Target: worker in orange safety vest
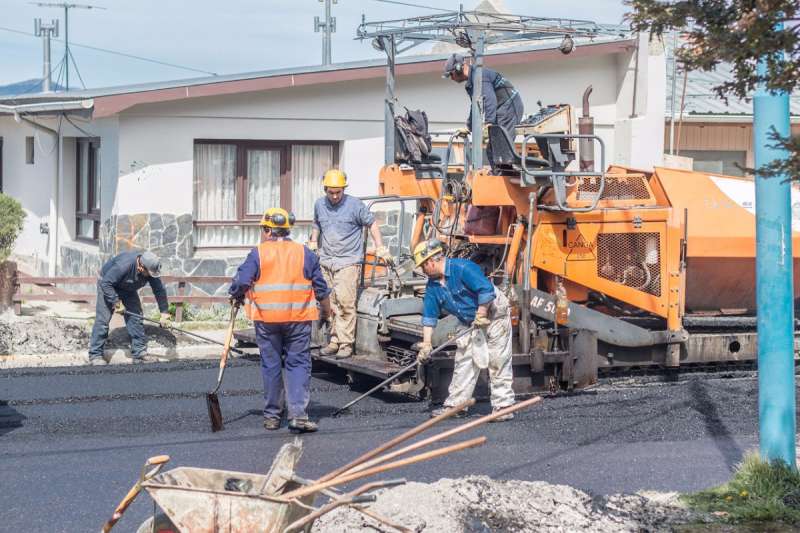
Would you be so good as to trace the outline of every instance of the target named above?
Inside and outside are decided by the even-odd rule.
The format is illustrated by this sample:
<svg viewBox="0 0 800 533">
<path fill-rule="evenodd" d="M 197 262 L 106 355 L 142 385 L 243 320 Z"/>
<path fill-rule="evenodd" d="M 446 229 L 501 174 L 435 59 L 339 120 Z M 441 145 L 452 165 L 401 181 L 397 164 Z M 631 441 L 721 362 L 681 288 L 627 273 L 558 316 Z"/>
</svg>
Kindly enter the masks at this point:
<svg viewBox="0 0 800 533">
<path fill-rule="evenodd" d="M 283 411 L 285 382 L 288 425 L 290 430 L 297 433 L 317 431 L 317 425 L 308 418 L 307 409 L 310 397 L 309 391 L 311 372 L 310 344 L 312 321 L 319 319 L 326 320 L 330 317 L 329 289 L 322 274 L 317 256 L 303 245 L 292 241 L 289 236 L 295 221 L 295 216 L 280 208 L 269 208 L 260 222 L 262 229 L 261 243 L 251 251 L 234 276 L 229 291 L 232 301 L 241 303 L 247 298 L 245 307 L 248 317 L 254 321 L 257 345 L 260 351 L 265 403 L 264 412 L 264 428 L 270 430 L 280 429 Z"/>
</svg>

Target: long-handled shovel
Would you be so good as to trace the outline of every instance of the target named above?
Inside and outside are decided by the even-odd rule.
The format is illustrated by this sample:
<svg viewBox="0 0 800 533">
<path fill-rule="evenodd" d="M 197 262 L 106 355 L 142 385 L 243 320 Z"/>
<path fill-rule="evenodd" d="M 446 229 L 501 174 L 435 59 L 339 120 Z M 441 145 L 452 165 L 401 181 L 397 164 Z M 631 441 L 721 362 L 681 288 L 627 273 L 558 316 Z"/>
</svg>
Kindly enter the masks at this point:
<svg viewBox="0 0 800 533">
<path fill-rule="evenodd" d="M 150 457 L 143 466 L 138 480 L 125 496 L 116 508 L 110 520 L 105 523 L 102 528 L 102 533 L 108 533 L 121 518 L 123 514 L 140 492 L 142 483 L 155 476 L 170 459 L 169 455 L 161 455 Z"/>
<path fill-rule="evenodd" d="M 168 329 L 190 336 L 200 339 L 213 344 L 217 344 L 223 347 L 225 344 L 215 339 L 186 330 L 180 328 L 173 325 L 169 325 Z M 153 324 L 160 325 L 160 322 L 138 314 L 125 310 L 124 314 L 134 317 Z M 250 355 L 243 351 L 233 347 L 229 347 L 229 350 L 240 355 Z"/>
<path fill-rule="evenodd" d="M 420 362 L 416 361 L 408 365 L 393 375 L 383 381 L 365 393 L 353 400 L 349 402 L 334 412 L 332 416 L 335 417 L 356 403 L 369 396 L 407 372 L 417 367 Z M 470 333 L 474 330 L 474 326 L 463 331 L 446 341 L 430 352 L 429 356 L 433 356 L 458 339 Z"/>
<path fill-rule="evenodd" d="M 206 400 L 212 432 L 216 432 L 224 429 L 222 414 L 217 393 L 220 388 L 226 366 L 227 359 L 231 348 L 236 317 L 239 309 L 239 304 L 235 303 L 231 309 L 231 316 L 222 354 L 220 359 L 218 379 L 216 386 L 211 392 L 206 395 Z"/>
</svg>

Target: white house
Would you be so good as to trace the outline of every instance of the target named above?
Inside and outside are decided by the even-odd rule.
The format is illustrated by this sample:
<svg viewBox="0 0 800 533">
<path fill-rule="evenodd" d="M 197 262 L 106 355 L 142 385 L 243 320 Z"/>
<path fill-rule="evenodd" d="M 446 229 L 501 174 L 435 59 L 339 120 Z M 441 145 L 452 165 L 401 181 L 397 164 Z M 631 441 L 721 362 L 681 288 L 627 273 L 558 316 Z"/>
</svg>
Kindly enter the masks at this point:
<svg viewBox="0 0 800 533">
<path fill-rule="evenodd" d="M 53 275 L 93 275 L 107 256 L 129 248 L 151 248 L 165 258 L 165 268 L 173 274 L 216 275 L 228 273 L 256 240 L 255 223 L 265 207 L 278 204 L 290 209 L 307 225 L 314 199 L 321 194 L 319 176 L 330 166 L 340 166 L 349 174 L 351 195 L 376 194 L 378 171 L 383 163 L 384 61 L 366 61 L 321 67 L 309 67 L 76 92 L 26 95 L 0 101 L 0 182 L 3 192 L 20 200 L 29 216 L 15 252 L 31 271 Z M 592 84 L 591 106 L 597 132 L 607 144 L 607 161 L 645 168 L 660 163 L 663 151 L 665 65 L 661 45 L 620 35 L 578 45 L 570 56 L 561 54 L 552 43 L 489 52 L 484 62 L 510 79 L 522 94 L 527 113 L 537 112 L 536 101 L 571 104 L 579 110 L 584 89 Z M 440 77 L 445 56 L 418 56 L 397 61 L 397 94 L 401 105 L 427 111 L 433 131 L 459 127 L 466 119 L 469 101 L 462 87 Z"/>
</svg>

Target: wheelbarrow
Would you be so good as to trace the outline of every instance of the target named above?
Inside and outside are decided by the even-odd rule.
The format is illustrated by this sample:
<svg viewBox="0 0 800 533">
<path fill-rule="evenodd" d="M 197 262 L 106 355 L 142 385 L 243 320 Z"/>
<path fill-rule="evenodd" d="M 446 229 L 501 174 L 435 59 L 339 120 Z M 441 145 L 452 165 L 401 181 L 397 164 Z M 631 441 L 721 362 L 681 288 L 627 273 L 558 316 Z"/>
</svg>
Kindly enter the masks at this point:
<svg viewBox="0 0 800 533">
<path fill-rule="evenodd" d="M 316 494 L 290 499 L 281 496 L 298 489 L 309 482 L 295 476 L 295 467 L 302 453 L 302 441 L 297 439 L 292 443 L 286 444 L 280 449 L 267 475 L 188 467 L 179 467 L 159 474 L 140 484 L 163 512 L 152 517 L 139 526 L 138 533 L 156 532 L 195 533 L 229 532 L 234 533 L 281 533 L 294 524 L 303 524 L 299 531 L 309 531 L 315 519 L 323 513 L 313 506 Z M 335 506 L 374 502 L 375 495 L 359 495 L 354 497 L 337 499 Z"/>
</svg>

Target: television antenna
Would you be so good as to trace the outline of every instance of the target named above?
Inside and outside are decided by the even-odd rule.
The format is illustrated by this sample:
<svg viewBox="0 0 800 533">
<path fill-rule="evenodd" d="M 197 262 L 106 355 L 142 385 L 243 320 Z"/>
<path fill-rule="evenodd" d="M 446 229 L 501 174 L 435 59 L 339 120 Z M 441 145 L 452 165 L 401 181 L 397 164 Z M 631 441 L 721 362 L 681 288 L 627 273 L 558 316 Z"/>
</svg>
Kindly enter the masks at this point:
<svg viewBox="0 0 800 533">
<path fill-rule="evenodd" d="M 105 7 L 95 5 L 61 2 L 30 2 L 28 3 L 40 7 L 49 7 L 62 8 L 64 11 L 64 26 L 65 48 L 64 55 L 65 77 L 65 87 L 68 92 L 70 87 L 69 72 L 70 58 L 80 79 L 80 74 L 76 63 L 74 57 L 71 53 L 69 46 L 69 9 L 84 9 L 88 10 L 95 9 L 105 10 Z"/>
</svg>

